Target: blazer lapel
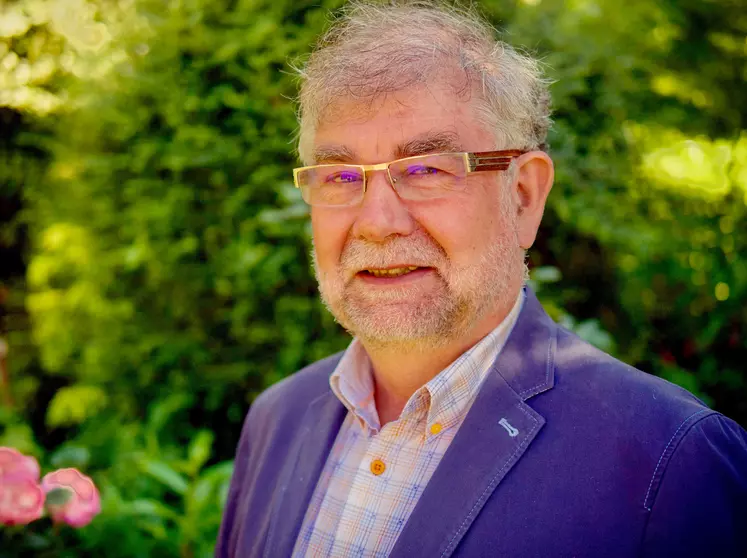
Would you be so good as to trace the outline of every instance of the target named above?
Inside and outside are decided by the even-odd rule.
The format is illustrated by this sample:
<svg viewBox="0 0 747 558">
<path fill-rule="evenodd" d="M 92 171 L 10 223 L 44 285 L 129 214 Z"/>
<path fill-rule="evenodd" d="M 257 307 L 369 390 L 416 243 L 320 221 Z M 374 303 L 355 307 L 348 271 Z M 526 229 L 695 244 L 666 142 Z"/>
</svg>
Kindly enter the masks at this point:
<svg viewBox="0 0 747 558">
<path fill-rule="evenodd" d="M 303 421 L 304 429 L 296 437 L 280 477 L 280 483 L 274 498 L 274 511 L 264 552 L 264 557 L 290 556 L 315 487 L 345 416 L 346 409 L 331 391 L 313 401 L 305 414 Z"/>
<path fill-rule="evenodd" d="M 528 290 L 525 305 L 512 333 L 488 375 L 473 405 L 412 513 L 391 553 L 391 558 L 410 558 L 414 556 L 430 556 L 444 558 L 451 555 L 488 499 L 502 480 L 523 455 L 545 422 L 544 418 L 526 404 L 525 400 L 552 387 L 557 327 L 546 314 L 532 292 Z"/>
</svg>

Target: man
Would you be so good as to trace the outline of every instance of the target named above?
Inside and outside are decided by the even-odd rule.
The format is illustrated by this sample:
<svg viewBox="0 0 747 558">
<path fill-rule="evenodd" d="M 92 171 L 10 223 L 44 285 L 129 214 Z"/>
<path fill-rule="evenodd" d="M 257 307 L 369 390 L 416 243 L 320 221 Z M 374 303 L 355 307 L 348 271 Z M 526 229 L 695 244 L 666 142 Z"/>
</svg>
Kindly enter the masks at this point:
<svg viewBox="0 0 747 558">
<path fill-rule="evenodd" d="M 235 469 L 216 552 L 220 557 L 351 556 L 515 556 L 519 557 L 742 556 L 747 552 L 747 434 L 732 421 L 711 410 L 682 389 L 624 365 L 554 324 L 525 284 L 525 252 L 533 243 L 553 180 L 553 165 L 544 148 L 549 121 L 547 85 L 535 61 L 494 40 L 492 29 L 473 15 L 422 1 L 390 5 L 352 4 L 320 42 L 301 74 L 299 154 L 305 166 L 294 171 L 296 184 L 311 207 L 315 269 L 323 302 L 354 338 L 347 351 L 313 364 L 264 392 L 250 407 L 238 448 Z"/>
</svg>

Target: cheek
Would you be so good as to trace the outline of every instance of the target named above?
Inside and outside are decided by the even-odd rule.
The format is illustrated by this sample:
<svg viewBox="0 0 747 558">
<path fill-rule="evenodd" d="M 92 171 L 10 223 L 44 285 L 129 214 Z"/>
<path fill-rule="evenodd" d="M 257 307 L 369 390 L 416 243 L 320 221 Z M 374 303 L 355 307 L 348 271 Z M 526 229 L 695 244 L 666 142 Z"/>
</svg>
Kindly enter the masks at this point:
<svg viewBox="0 0 747 558">
<path fill-rule="evenodd" d="M 353 221 L 346 211 L 340 209 L 318 208 L 311 208 L 311 220 L 312 230 L 318 263 L 321 268 L 328 271 L 332 269 L 339 263 L 341 254 L 346 242 Z"/>
<path fill-rule="evenodd" d="M 498 235 L 501 222 L 499 203 L 492 203 L 488 200 L 465 196 L 459 196 L 437 204 L 430 204 L 416 210 L 414 216 L 421 225 L 445 251 L 449 260 L 458 267 L 469 265 L 481 257 L 488 243 Z"/>
</svg>

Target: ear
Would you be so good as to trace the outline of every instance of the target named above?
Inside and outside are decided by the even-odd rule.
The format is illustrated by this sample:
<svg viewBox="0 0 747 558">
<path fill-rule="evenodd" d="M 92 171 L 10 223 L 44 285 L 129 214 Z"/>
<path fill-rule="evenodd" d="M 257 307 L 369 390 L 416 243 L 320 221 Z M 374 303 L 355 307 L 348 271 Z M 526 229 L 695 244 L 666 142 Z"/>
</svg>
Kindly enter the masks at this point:
<svg viewBox="0 0 747 558">
<path fill-rule="evenodd" d="M 517 170 L 512 186 L 517 215 L 517 234 L 521 248 L 528 249 L 534 243 L 543 214 L 546 201 L 553 184 L 554 176 L 554 168 L 552 160 L 544 151 L 533 151 L 524 154 L 517 158 L 515 162 Z"/>
</svg>

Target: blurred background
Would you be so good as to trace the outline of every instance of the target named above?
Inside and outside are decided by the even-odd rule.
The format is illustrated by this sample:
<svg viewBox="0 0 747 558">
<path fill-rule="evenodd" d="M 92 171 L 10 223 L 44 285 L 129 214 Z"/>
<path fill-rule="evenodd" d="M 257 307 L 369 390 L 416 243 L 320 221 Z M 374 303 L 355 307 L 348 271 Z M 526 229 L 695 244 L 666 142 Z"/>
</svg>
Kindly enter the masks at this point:
<svg viewBox="0 0 747 558">
<path fill-rule="evenodd" d="M 295 83 L 289 63 L 302 61 L 339 0 L 5 0 L 0 9 L 0 336 L 8 347 L 0 368 L 0 444 L 37 456 L 44 470 L 72 465 L 91 475 L 102 491 L 103 511 L 86 529 L 54 531 L 42 520 L 12 535 L 0 529 L 0 555 L 207 557 L 213 549 L 242 420 L 254 397 L 266 387 L 312 361 L 344 348 L 348 340 L 318 302 L 310 266 L 307 209 L 292 186 Z M 532 282 L 553 318 L 624 361 L 686 387 L 715 408 L 747 426 L 747 32 L 745 0 L 481 0 L 479 7 L 499 27 L 505 40 L 540 55 L 554 81 L 555 126 L 549 142 L 558 173 L 538 242 L 531 252 Z"/>
</svg>

